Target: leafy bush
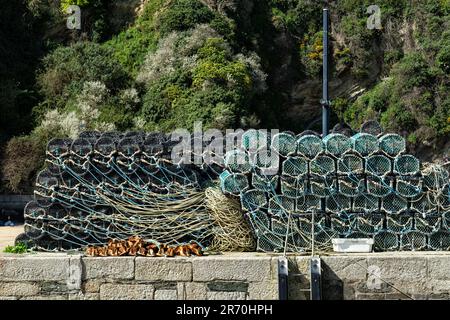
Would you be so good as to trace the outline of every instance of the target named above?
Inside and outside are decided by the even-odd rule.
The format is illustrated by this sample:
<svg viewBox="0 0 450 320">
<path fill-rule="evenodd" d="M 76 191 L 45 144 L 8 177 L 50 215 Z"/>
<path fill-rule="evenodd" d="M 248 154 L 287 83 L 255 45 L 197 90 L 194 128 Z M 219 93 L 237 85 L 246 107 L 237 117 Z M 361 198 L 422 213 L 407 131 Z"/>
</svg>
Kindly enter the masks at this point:
<svg viewBox="0 0 450 320">
<path fill-rule="evenodd" d="M 162 13 L 158 22 L 158 28 L 162 35 L 166 35 L 174 31 L 185 31 L 194 28 L 197 24 L 210 23 L 215 17 L 212 11 L 204 4 L 196 0 L 173 0 L 170 4 Z"/>
<path fill-rule="evenodd" d="M 63 12 L 66 12 L 68 7 L 71 5 L 76 5 L 80 7 L 84 7 L 89 5 L 92 1 L 90 0 L 61 0 L 61 8 Z"/>
<path fill-rule="evenodd" d="M 45 149 L 46 145 L 45 141 L 34 136 L 26 136 L 22 137 L 14 137 L 7 143 L 2 164 L 3 177 L 6 186 L 13 192 L 30 192 L 32 189 L 32 184 L 33 178 L 38 171 L 42 168 L 45 155 Z"/>
<path fill-rule="evenodd" d="M 43 120 L 39 126 L 35 128 L 33 134 L 37 136 L 42 140 L 47 141 L 54 137 L 68 137 L 75 139 L 82 131 L 89 130 L 111 131 L 115 129 L 114 123 L 103 121 L 100 117 L 104 104 L 108 102 L 109 97 L 109 91 L 103 83 L 102 82 L 85 82 L 81 93 L 76 98 L 76 103 L 70 106 L 63 111 L 53 109 L 47 112 Z"/>
<path fill-rule="evenodd" d="M 43 60 L 43 67 L 38 77 L 38 84 L 46 98 L 54 102 L 59 106 L 65 105 L 66 100 L 80 93 L 85 81 L 99 81 L 105 84 L 107 88 L 114 91 L 124 87 L 127 84 L 128 76 L 120 64 L 114 57 L 114 51 L 111 49 L 92 42 L 77 42 L 76 44 L 66 47 L 60 47 L 47 56 Z"/>
<path fill-rule="evenodd" d="M 13 246 L 9 246 L 5 247 L 4 251 L 5 253 L 22 254 L 27 252 L 28 250 L 28 246 L 24 243 L 18 243 L 17 245 Z"/>
<path fill-rule="evenodd" d="M 106 46 L 112 48 L 115 57 L 127 71 L 127 72 L 135 76 L 149 51 L 151 52 L 156 49 L 160 36 L 155 23 L 157 13 L 160 12 L 166 3 L 166 0 L 155 0 L 147 2 L 141 15 L 136 19 L 135 24 L 119 34 L 106 43 Z"/>
</svg>

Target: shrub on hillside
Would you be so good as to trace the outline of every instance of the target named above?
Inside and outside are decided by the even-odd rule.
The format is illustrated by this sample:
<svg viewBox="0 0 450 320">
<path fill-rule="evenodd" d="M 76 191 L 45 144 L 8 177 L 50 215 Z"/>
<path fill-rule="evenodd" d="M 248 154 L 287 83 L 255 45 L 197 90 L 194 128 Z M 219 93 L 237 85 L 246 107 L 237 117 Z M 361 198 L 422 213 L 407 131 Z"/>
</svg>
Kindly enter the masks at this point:
<svg viewBox="0 0 450 320">
<path fill-rule="evenodd" d="M 71 98 L 80 93 L 86 81 L 100 81 L 106 85 L 106 87 L 112 91 L 116 91 L 124 87 L 127 83 L 128 77 L 126 73 L 119 62 L 115 59 L 113 50 L 99 44 L 90 42 L 79 42 L 75 44 L 67 47 L 59 47 L 43 59 L 43 66 L 42 70 L 38 76 L 38 84 L 47 99 L 56 102 L 58 106 L 64 105 L 67 98 Z"/>
<path fill-rule="evenodd" d="M 2 171 L 3 179 L 7 188 L 16 193 L 31 192 L 33 178 L 40 169 L 42 168 L 45 156 L 45 144 L 42 140 L 32 136 L 26 136 L 22 137 L 14 137 L 7 143 L 2 164 Z"/>
</svg>

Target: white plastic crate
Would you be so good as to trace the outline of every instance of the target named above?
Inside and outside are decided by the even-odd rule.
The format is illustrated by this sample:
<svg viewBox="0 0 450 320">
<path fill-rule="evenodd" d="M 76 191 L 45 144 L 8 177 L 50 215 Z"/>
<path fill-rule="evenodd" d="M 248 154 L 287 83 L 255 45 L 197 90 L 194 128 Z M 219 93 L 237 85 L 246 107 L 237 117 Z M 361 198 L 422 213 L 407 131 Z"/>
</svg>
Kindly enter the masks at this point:
<svg viewBox="0 0 450 320">
<path fill-rule="evenodd" d="M 340 239 L 332 239 L 333 248 L 334 252 L 355 253 L 367 253 L 372 252 L 372 248 L 374 243 L 374 239 L 360 238 L 356 238 L 352 239 L 352 238 L 343 239 L 339 238 Z"/>
</svg>

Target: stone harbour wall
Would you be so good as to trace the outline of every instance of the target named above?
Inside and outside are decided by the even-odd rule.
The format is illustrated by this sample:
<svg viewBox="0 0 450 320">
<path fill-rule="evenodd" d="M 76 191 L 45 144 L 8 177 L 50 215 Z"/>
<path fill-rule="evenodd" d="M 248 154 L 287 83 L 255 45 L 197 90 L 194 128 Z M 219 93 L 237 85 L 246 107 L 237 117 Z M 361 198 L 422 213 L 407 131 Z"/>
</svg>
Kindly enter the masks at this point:
<svg viewBox="0 0 450 320">
<path fill-rule="evenodd" d="M 111 257 L 96 258 L 62 253 L 39 253 L 22 255 L 0 254 L 0 299 L 112 300 L 195 300 L 199 299 L 216 300 L 265 300 L 278 299 L 278 256 L 259 253 L 237 253 L 200 257 L 181 258 Z M 450 253 L 395 253 L 350 254 L 322 256 L 322 285 L 323 299 L 450 299 Z M 309 256 L 289 256 L 289 299 L 302 300 L 309 300 Z"/>
</svg>

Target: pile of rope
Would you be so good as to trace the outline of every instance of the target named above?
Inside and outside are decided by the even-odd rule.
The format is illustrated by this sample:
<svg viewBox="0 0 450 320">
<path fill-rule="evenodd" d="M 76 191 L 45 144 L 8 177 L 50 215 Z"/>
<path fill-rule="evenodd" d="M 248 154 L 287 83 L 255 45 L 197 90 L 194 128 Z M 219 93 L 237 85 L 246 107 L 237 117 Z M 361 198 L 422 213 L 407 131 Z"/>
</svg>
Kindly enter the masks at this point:
<svg viewBox="0 0 450 320">
<path fill-rule="evenodd" d="M 188 257 L 192 255 L 199 256 L 203 256 L 203 248 L 197 243 L 193 242 L 188 244 L 176 246 L 170 246 L 166 244 L 160 244 L 153 242 L 144 241 L 141 237 L 134 236 L 124 240 L 118 240 L 110 239 L 106 246 L 89 246 L 86 250 L 86 255 L 95 257 L 100 256 L 135 256 L 158 257 L 172 257 L 179 256 Z"/>
<path fill-rule="evenodd" d="M 211 220 L 215 221 L 215 224 L 213 228 L 213 238 L 209 249 L 213 251 L 219 251 L 223 252 L 232 251 L 254 251 L 256 246 L 254 235 L 250 226 L 244 215 L 243 215 L 239 201 L 233 198 L 227 197 L 218 188 L 207 188 L 205 191 L 206 205 L 211 215 Z"/>
</svg>

